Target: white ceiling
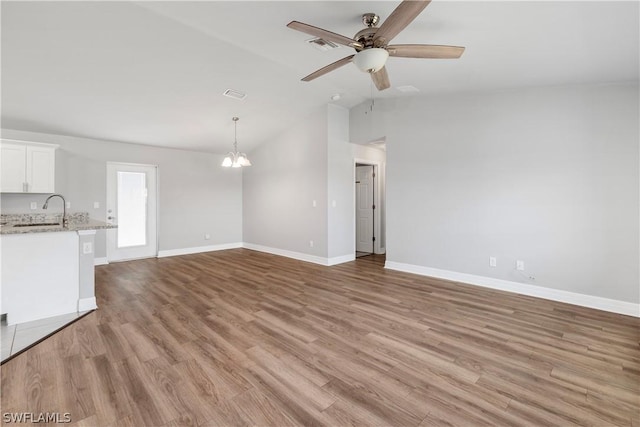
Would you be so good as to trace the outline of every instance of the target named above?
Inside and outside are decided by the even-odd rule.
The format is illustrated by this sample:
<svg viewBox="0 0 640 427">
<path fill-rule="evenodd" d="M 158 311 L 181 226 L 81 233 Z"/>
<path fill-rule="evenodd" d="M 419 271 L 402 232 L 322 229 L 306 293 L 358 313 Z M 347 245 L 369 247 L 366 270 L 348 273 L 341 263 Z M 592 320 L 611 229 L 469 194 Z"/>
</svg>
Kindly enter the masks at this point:
<svg viewBox="0 0 640 427">
<path fill-rule="evenodd" d="M 372 96 L 370 79 L 350 64 L 312 82 L 299 82 L 304 75 L 354 52 L 346 47 L 323 53 L 304 43 L 311 37 L 285 27 L 294 19 L 352 37 L 361 27 L 361 13 L 374 11 L 384 20 L 400 1 L 309 1 L 89 2 L 2 2 L 2 127 L 7 128 L 217 152 L 229 151 L 233 138 L 232 116 L 239 115 L 238 132 L 239 148 L 246 151 L 330 101 L 332 94 L 341 93 L 340 106 L 351 107 Z M 427 60 L 390 58 L 387 65 L 393 87 L 383 92 L 375 92 L 376 97 L 406 96 L 395 87 L 410 84 L 425 94 L 449 92 L 502 90 L 519 87 L 600 82 L 639 81 L 639 2 L 635 2 L 445 1 L 435 1 L 393 42 L 461 45 L 467 48 L 460 60 Z M 221 96 L 228 87 L 249 93 L 244 102 Z"/>
</svg>

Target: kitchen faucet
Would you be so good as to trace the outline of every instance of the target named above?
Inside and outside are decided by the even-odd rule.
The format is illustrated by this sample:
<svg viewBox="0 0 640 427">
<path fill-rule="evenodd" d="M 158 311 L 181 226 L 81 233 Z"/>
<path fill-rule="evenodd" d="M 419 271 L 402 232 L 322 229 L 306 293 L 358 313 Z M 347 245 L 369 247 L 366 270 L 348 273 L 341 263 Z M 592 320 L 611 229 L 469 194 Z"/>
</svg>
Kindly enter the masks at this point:
<svg viewBox="0 0 640 427">
<path fill-rule="evenodd" d="M 48 208 L 48 204 L 50 199 L 57 196 L 61 198 L 63 202 L 63 213 L 62 222 L 63 228 L 68 228 L 69 222 L 66 213 L 66 202 L 63 196 L 59 194 L 51 194 L 46 200 L 42 208 L 42 209 L 46 209 Z"/>
</svg>

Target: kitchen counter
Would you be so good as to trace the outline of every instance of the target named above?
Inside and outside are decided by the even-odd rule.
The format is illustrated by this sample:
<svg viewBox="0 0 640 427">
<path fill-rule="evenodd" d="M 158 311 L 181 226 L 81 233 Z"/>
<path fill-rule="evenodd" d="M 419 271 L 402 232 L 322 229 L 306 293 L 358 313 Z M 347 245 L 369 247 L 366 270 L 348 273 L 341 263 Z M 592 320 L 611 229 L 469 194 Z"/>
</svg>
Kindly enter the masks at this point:
<svg viewBox="0 0 640 427">
<path fill-rule="evenodd" d="M 107 229 L 117 228 L 117 226 L 112 224 L 108 224 L 105 222 L 91 219 L 80 222 L 70 222 L 68 227 L 64 228 L 61 224 L 49 226 L 22 226 L 16 227 L 16 223 L 9 223 L 0 226 L 0 235 L 9 234 L 25 234 L 34 233 L 57 232 L 92 230 Z"/>
<path fill-rule="evenodd" d="M 34 214 L 3 214 L 0 218 L 4 224 L 0 228 L 0 252 L 2 256 L 2 267 L 0 274 L 0 313 L 6 314 L 6 321 L 8 325 L 27 322 L 45 318 L 90 310 L 97 308 L 94 285 L 94 251 L 96 230 L 114 228 L 118 226 L 89 218 L 88 213 L 76 213 L 68 215 L 69 227 L 60 225 L 62 215 L 36 213 Z M 29 224 L 55 223 L 57 225 L 31 225 Z"/>
</svg>

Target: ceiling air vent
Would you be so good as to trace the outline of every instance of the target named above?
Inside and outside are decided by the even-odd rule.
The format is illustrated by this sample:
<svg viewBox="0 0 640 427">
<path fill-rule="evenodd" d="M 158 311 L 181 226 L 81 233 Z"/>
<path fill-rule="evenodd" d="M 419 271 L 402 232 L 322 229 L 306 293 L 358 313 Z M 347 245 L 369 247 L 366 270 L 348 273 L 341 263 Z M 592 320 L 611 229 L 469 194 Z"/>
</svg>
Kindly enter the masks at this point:
<svg viewBox="0 0 640 427">
<path fill-rule="evenodd" d="M 330 41 L 320 38 L 315 38 L 307 40 L 307 44 L 308 43 L 317 49 L 323 51 L 327 51 L 338 48 L 340 46 L 339 45 Z"/>
<path fill-rule="evenodd" d="M 225 96 L 236 99 L 240 100 L 244 100 L 247 96 L 247 94 L 236 90 L 231 89 L 227 89 L 223 94 Z"/>
</svg>

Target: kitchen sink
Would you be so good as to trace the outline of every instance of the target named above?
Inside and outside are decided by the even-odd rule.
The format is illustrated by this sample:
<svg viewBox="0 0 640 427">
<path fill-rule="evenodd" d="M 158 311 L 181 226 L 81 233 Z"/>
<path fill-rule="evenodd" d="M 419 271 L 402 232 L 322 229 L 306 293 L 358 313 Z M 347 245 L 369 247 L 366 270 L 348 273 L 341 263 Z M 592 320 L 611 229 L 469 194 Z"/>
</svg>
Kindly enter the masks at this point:
<svg viewBox="0 0 640 427">
<path fill-rule="evenodd" d="M 58 223 L 30 223 L 26 224 L 15 224 L 14 227 L 26 227 L 45 226 L 59 226 L 62 224 Z"/>
</svg>

